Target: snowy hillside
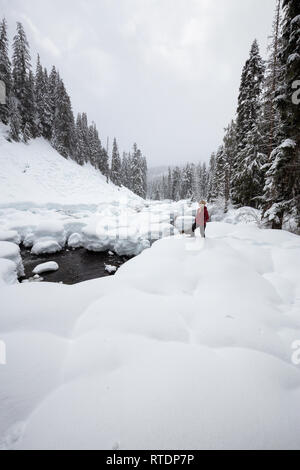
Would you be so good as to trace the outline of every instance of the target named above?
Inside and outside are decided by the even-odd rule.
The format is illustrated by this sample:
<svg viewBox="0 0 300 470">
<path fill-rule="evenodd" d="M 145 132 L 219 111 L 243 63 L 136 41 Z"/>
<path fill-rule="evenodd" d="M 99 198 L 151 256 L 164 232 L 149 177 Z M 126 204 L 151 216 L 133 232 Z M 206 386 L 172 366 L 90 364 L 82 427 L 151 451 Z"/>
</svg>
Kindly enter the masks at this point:
<svg viewBox="0 0 300 470">
<path fill-rule="evenodd" d="M 100 203 L 118 201 L 123 198 L 133 205 L 140 204 L 141 199 L 125 188 L 120 189 L 111 183 L 107 184 L 105 177 L 98 171 L 90 165 L 82 167 L 71 160 L 67 160 L 57 153 L 46 140 L 42 138 L 31 140 L 28 144 L 8 142 L 5 138 L 7 128 L 0 123 L 0 206 L 11 204 L 25 206 L 55 204 L 66 206 L 79 204 L 84 205 L 96 205 Z"/>
<path fill-rule="evenodd" d="M 179 236 L 156 242 L 151 249 L 125 264 L 114 277 L 91 281 L 70 287 L 56 284 L 24 284 L 1 288 L 1 301 L 5 306 L 0 317 L 1 338 L 7 345 L 7 365 L 0 368 L 0 449 L 285 449 L 300 448 L 300 336 L 300 238 L 287 232 L 260 230 L 253 226 L 213 223 L 208 226 L 208 238 L 204 241 Z"/>
<path fill-rule="evenodd" d="M 69 248 L 84 247 L 92 251 L 103 251 L 111 249 L 121 255 L 132 255 L 137 254 L 150 245 L 144 232 L 149 232 L 149 222 L 148 218 L 142 225 L 135 223 L 137 212 L 145 206 L 145 201 L 124 187 L 120 188 L 111 183 L 107 183 L 106 178 L 89 164 L 82 167 L 71 160 L 67 160 L 57 153 L 44 138 L 32 140 L 28 144 L 9 142 L 5 138 L 7 130 L 4 125 L 0 125 L 0 240 L 10 241 L 11 232 L 28 248 L 32 248 L 32 254 L 53 253 L 60 251 L 68 244 Z M 7 265 L 4 270 L 4 275 L 7 276 Z M 119 221 L 122 214 L 123 221 Z"/>
</svg>

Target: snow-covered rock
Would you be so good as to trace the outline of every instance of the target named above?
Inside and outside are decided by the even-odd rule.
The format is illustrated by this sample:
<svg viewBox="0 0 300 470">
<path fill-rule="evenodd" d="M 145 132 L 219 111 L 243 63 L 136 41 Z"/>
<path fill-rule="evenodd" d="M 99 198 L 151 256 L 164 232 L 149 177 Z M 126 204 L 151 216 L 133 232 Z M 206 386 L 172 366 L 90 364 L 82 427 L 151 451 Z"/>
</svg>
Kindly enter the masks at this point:
<svg viewBox="0 0 300 470">
<path fill-rule="evenodd" d="M 51 261 L 49 262 L 43 263 L 36 266 L 32 272 L 34 273 L 32 274 L 39 275 L 43 273 L 56 271 L 59 269 L 59 265 L 55 262 Z"/>
<path fill-rule="evenodd" d="M 6 231 L 0 230 L 0 241 L 6 241 L 14 243 L 18 245 L 21 243 L 21 238 L 17 231 L 12 230 L 8 230 Z"/>
<path fill-rule="evenodd" d="M 75 249 L 79 248 L 83 246 L 83 239 L 82 235 L 77 233 L 74 233 L 69 237 L 68 242 L 68 247 L 74 249 Z"/>
<path fill-rule="evenodd" d="M 58 221 L 49 221 L 45 222 L 42 222 L 30 230 L 24 238 L 23 244 L 27 247 L 32 247 L 32 254 L 38 255 L 48 253 L 54 253 L 60 251 L 64 248 L 66 241 L 66 233 L 64 227 L 62 223 Z"/>
<path fill-rule="evenodd" d="M 112 225 L 103 225 L 103 220 L 100 222 L 93 220 L 89 225 L 82 230 L 83 240 L 83 245 L 88 251 L 102 252 L 112 250 L 120 256 L 124 255 L 129 256 L 137 255 L 150 246 L 149 241 L 140 236 L 136 226 L 114 227 L 113 229 Z"/>
<path fill-rule="evenodd" d="M 15 243 L 3 241 L 0 241 L 0 258 L 4 258 L 10 260 L 15 263 L 17 270 L 17 272 L 19 276 L 23 276 L 24 274 L 24 269 L 20 252 L 20 248 Z"/>
<path fill-rule="evenodd" d="M 109 265 L 105 265 L 105 271 L 106 271 L 111 274 L 115 273 L 117 271 L 117 267 L 115 266 Z"/>
<path fill-rule="evenodd" d="M 44 239 L 40 239 L 39 241 L 35 242 L 30 252 L 34 255 L 49 254 L 53 254 L 62 250 L 62 246 L 55 240 L 51 240 L 51 239 L 46 238 Z"/>
<path fill-rule="evenodd" d="M 9 285 L 13 284 L 18 283 L 18 278 L 17 267 L 15 263 L 9 259 L 0 258 L 0 286 L 1 288 L 1 284 L 9 284 Z M 4 306 L 2 303 L 2 308 L 4 308 Z"/>
</svg>

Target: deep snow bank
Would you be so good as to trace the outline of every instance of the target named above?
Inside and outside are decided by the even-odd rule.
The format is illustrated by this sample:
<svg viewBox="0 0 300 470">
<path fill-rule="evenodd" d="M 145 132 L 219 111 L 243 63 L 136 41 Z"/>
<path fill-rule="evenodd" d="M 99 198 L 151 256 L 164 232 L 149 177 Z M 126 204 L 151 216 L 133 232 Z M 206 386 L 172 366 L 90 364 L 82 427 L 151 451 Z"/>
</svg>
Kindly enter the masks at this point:
<svg viewBox="0 0 300 470">
<path fill-rule="evenodd" d="M 118 188 L 111 183 L 107 183 L 105 177 L 90 165 L 80 166 L 73 161 L 65 159 L 43 138 L 32 140 L 28 144 L 9 142 L 5 139 L 7 128 L 0 123 L 0 206 L 14 205 L 22 208 L 44 206 L 48 204 L 52 207 L 60 206 L 87 205 L 96 206 L 100 203 L 117 201 L 123 198 L 131 200 L 132 205 L 139 206 L 143 200 L 125 188 Z"/>
<path fill-rule="evenodd" d="M 122 266 L 114 277 L 91 281 L 70 287 L 50 284 L 29 284 L 0 288 L 1 302 L 6 306 L 0 316 L 1 339 L 7 344 L 7 365 L 0 368 L 0 441 L 3 448 L 32 449 L 145 449 L 300 448 L 300 367 L 291 361 L 293 341 L 300 339 L 300 238 L 286 232 L 263 231 L 251 226 L 235 226 L 223 223 L 211 223 L 208 228 L 208 240 L 188 240 L 180 236 L 159 241 L 139 256 Z"/>
</svg>

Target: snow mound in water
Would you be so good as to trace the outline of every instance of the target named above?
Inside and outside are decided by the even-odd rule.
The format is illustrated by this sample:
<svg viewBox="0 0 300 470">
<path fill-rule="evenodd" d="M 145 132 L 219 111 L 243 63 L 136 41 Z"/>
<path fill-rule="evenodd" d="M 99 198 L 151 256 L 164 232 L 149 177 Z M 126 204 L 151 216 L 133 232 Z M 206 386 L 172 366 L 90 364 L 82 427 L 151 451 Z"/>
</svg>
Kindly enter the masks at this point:
<svg viewBox="0 0 300 470">
<path fill-rule="evenodd" d="M 21 241 L 21 237 L 19 235 L 17 231 L 5 231 L 1 230 L 0 233 L 0 241 L 6 241 L 14 243 L 18 245 L 19 245 Z"/>
<path fill-rule="evenodd" d="M 0 287 L 2 283 L 3 284 L 14 284 L 18 282 L 18 277 L 17 268 L 16 264 L 12 261 L 8 259 L 0 258 Z M 3 309 L 3 304 L 2 307 Z"/>
<path fill-rule="evenodd" d="M 88 225 L 82 229 L 83 239 L 82 245 L 88 250 L 98 252 L 113 250 L 117 254 L 120 256 L 124 255 L 131 256 L 137 255 L 150 246 L 149 241 L 141 236 L 138 231 L 136 226 L 114 226 L 113 221 L 108 225 L 104 224 L 100 219 L 95 219 Z"/>
<path fill-rule="evenodd" d="M 33 271 L 33 274 L 39 275 L 43 273 L 49 272 L 53 272 L 58 270 L 59 269 L 59 265 L 55 262 L 51 261 L 49 262 L 40 264 L 35 267 Z"/>
<path fill-rule="evenodd" d="M 18 275 L 20 276 L 24 275 L 24 269 L 21 256 L 19 247 L 14 243 L 10 242 L 2 241 L 0 241 L 0 259 L 3 258 L 9 260 L 11 260 L 16 266 Z"/>
<path fill-rule="evenodd" d="M 207 226 L 207 240 L 191 239 L 180 236 L 158 241 L 151 248 L 122 266 L 114 276 L 71 286 L 48 284 L 25 284 L 0 289 L 1 301 L 5 307 L 0 317 L 1 339 L 7 344 L 8 364 L 1 368 L 0 409 L 0 440 L 4 448 L 23 449 L 113 449 L 117 441 L 120 449 L 300 449 L 300 366 L 293 358 L 295 341 L 300 339 L 300 238 L 286 232 L 260 230 L 253 226 L 212 223 Z"/>
</svg>

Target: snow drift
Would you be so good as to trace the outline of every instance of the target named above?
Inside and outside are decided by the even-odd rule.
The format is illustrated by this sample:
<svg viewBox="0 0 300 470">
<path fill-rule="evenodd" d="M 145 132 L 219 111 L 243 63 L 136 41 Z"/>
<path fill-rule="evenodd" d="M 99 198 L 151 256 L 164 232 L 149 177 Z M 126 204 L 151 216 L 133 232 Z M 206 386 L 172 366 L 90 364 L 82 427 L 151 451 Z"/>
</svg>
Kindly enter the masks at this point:
<svg viewBox="0 0 300 470">
<path fill-rule="evenodd" d="M 9 205 L 18 206 L 22 208 L 45 206 L 51 207 L 64 206 L 96 206 L 100 203 L 117 201 L 121 199 L 130 200 L 133 205 L 139 206 L 143 200 L 125 188 L 119 188 L 111 183 L 107 183 L 105 177 L 97 170 L 89 164 L 82 167 L 72 160 L 63 158 L 44 138 L 35 139 L 26 144 L 6 141 L 7 128 L 0 123 L 0 206 L 4 207 Z"/>
<path fill-rule="evenodd" d="M 121 267 L 115 276 L 71 286 L 48 284 L 22 284 L 11 287 L 1 287 L 1 300 L 5 308 L 0 316 L 1 338 L 7 345 L 7 365 L 0 368 L 0 446 L 4 449 L 283 449 L 300 448 L 300 368 L 292 360 L 292 345 L 300 337 L 300 238 L 287 232 L 260 230 L 254 226 L 231 225 L 223 223 L 213 223 L 208 226 L 207 240 L 193 240 L 178 236 L 161 240 Z"/>
</svg>

